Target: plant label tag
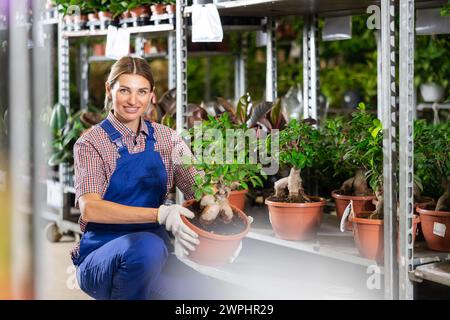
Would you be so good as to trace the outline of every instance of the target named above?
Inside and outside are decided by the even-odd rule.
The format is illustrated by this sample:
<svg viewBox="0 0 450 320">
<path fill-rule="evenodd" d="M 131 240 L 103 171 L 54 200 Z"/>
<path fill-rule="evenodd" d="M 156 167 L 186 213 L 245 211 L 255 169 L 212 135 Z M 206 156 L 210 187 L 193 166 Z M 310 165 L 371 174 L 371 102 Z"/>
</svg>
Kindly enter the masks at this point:
<svg viewBox="0 0 450 320">
<path fill-rule="evenodd" d="M 117 28 L 113 26 L 109 26 L 108 29 L 106 47 L 105 57 L 106 56 L 113 59 L 118 59 L 129 54 L 130 36 L 129 31 L 122 28 L 117 29 Z"/>
<path fill-rule="evenodd" d="M 436 222 L 434 224 L 433 230 L 433 234 L 434 234 L 440 237 L 445 237 L 446 230 L 446 226 L 447 225 Z"/>
</svg>

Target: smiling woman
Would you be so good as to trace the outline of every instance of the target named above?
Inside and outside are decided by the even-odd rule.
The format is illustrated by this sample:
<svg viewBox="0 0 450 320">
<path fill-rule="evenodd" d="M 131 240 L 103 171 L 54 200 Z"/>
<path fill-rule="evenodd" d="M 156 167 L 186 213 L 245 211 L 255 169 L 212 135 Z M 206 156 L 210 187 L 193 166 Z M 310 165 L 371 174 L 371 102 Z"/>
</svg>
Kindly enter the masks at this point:
<svg viewBox="0 0 450 320">
<path fill-rule="evenodd" d="M 183 156 L 193 157 L 188 148 L 174 130 L 154 122 L 145 121 L 142 116 L 154 98 L 154 82 L 150 67 L 144 59 L 124 56 L 114 64 L 106 83 L 105 107 L 109 112 L 107 118 L 80 137 L 74 147 L 76 205 L 81 211 L 80 228 L 83 233 L 80 243 L 72 252 L 72 259 L 77 268 L 77 278 L 81 289 L 96 299 L 202 298 L 209 291 L 215 291 L 210 287 L 197 285 L 205 280 L 200 274 L 189 272 L 188 267 L 169 254 L 172 247 L 169 233 L 173 235 L 176 248 L 182 248 L 183 252 L 193 251 L 199 242 L 197 234 L 183 223 L 181 216 L 194 217 L 193 213 L 179 205 L 163 205 L 169 190 L 176 186 L 183 192 L 186 199 L 193 199 L 191 187 L 198 172 L 192 167 L 183 166 Z M 193 289 L 196 285 L 204 291 L 200 292 Z M 182 154 L 173 150 L 184 150 Z"/>
</svg>

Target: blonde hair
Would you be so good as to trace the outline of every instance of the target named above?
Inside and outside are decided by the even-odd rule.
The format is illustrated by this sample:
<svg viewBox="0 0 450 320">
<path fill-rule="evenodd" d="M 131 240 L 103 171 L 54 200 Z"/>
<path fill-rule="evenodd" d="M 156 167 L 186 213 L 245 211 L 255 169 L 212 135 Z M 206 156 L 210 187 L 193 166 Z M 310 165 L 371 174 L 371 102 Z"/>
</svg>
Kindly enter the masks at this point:
<svg viewBox="0 0 450 320">
<path fill-rule="evenodd" d="M 125 56 L 120 59 L 113 64 L 109 75 L 107 81 L 112 88 L 117 81 L 120 76 L 124 74 L 136 74 L 141 76 L 145 78 L 149 81 L 150 85 L 150 90 L 153 91 L 154 87 L 154 81 L 151 70 L 150 66 L 146 60 L 138 57 Z M 105 96 L 104 106 L 105 110 L 110 111 L 112 108 L 112 100 L 107 93 Z"/>
</svg>

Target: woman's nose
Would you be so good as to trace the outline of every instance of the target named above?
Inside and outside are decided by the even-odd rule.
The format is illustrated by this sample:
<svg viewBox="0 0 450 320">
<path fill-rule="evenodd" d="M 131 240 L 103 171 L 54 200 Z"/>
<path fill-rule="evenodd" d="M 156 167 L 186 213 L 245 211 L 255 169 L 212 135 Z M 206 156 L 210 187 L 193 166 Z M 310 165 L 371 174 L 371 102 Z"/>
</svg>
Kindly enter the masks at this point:
<svg viewBox="0 0 450 320">
<path fill-rule="evenodd" d="M 134 105 L 136 102 L 136 93 L 132 92 L 131 92 L 128 99 L 128 103 L 132 105 Z"/>
</svg>

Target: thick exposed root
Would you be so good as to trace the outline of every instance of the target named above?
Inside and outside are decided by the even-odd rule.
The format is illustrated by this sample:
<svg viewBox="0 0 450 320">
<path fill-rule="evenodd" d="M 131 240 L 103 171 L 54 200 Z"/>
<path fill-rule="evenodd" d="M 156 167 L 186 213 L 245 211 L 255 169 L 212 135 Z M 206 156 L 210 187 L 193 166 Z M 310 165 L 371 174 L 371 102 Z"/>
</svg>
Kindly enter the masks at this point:
<svg viewBox="0 0 450 320">
<path fill-rule="evenodd" d="M 444 188 L 445 186 L 446 190 L 443 195 L 440 196 L 437 202 L 436 206 L 435 211 L 441 211 L 450 210 L 450 177 L 448 177 L 446 183 L 444 183 Z"/>
<path fill-rule="evenodd" d="M 275 192 L 275 197 L 282 197 L 286 195 L 285 189 L 287 188 L 289 192 L 289 198 L 296 202 L 311 202 L 310 198 L 305 194 L 300 173 L 302 173 L 300 169 L 291 168 L 289 176 L 281 179 L 275 182 L 274 186 Z"/>
<path fill-rule="evenodd" d="M 344 182 L 340 188 L 340 191 L 344 194 L 352 194 L 356 196 L 361 196 L 368 195 L 372 193 L 367 183 L 366 177 L 363 170 L 359 168 L 356 172 L 354 177 L 348 179 Z"/>
<path fill-rule="evenodd" d="M 217 187 L 216 195 L 208 195 L 203 197 L 200 203 L 201 211 L 200 219 L 201 223 L 207 225 L 212 223 L 219 215 L 225 223 L 230 223 L 233 217 L 233 211 L 229 203 L 228 198 L 230 188 L 225 187 L 221 187 Z"/>
<path fill-rule="evenodd" d="M 384 215 L 384 200 L 383 195 L 381 191 L 379 191 L 375 193 L 377 198 L 376 207 L 374 211 L 369 217 L 369 219 L 383 219 Z"/>
</svg>

